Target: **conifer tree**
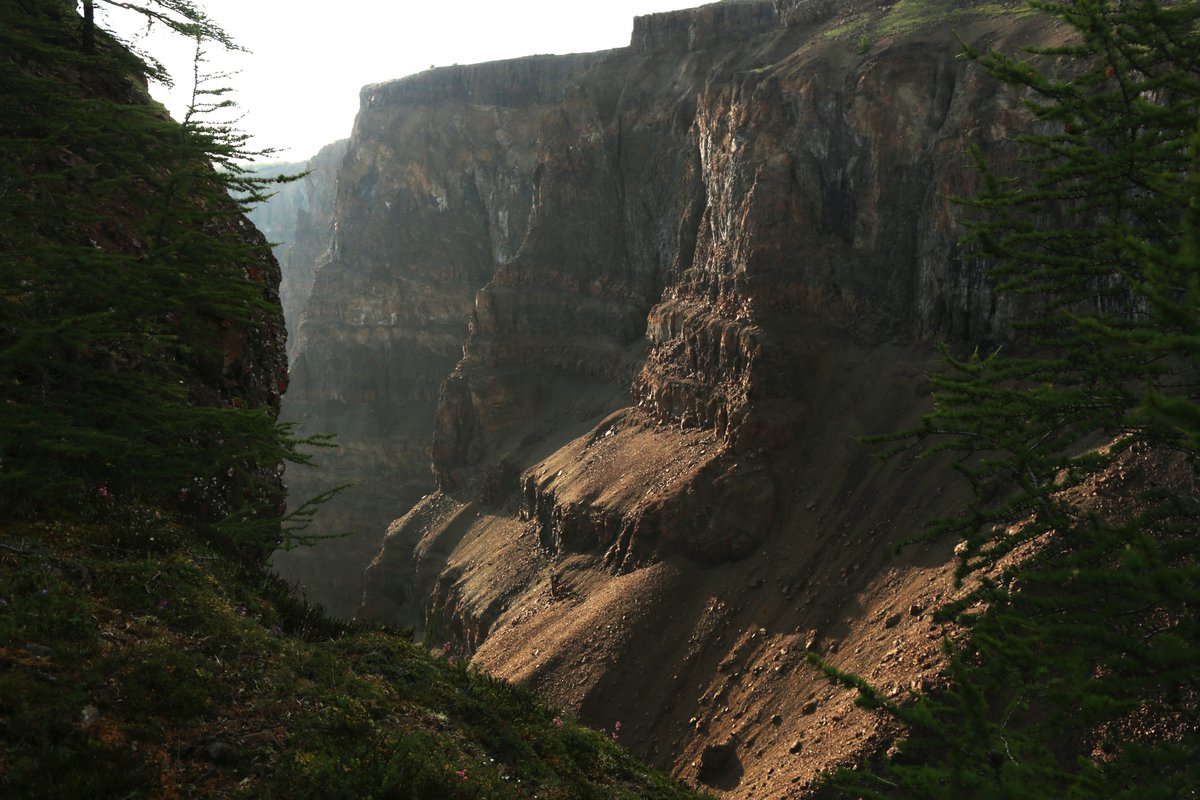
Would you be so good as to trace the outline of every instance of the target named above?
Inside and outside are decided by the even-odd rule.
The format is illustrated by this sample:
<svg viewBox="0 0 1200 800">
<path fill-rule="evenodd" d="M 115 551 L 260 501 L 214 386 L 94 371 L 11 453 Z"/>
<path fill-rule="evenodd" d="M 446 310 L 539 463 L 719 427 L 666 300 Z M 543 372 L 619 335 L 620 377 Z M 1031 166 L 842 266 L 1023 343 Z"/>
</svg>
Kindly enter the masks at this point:
<svg viewBox="0 0 1200 800">
<path fill-rule="evenodd" d="M 862 703 L 887 708 L 910 725 L 895 761 L 863 774 L 843 773 L 834 782 L 855 796 L 1177 798 L 1200 785 L 1200 505 L 1194 480 L 1200 446 L 1200 59 L 1200 5 L 1193 0 L 1085 0 L 1036 2 L 1035 8 L 1070 25 L 1077 35 L 1070 44 L 1017 56 L 967 51 L 987 72 L 1024 92 L 1036 125 L 1021 138 L 1033 179 L 997 175 L 980 159 L 984 191 L 962 202 L 975 212 L 970 235 L 980 257 L 991 259 L 1001 291 L 1031 296 L 1040 311 L 1021 325 L 1015 352 L 948 360 L 949 371 L 936 377 L 935 408 L 918 429 L 899 436 L 900 445 L 957 454 L 957 466 L 977 489 L 977 500 L 964 516 L 933 523 L 929 535 L 956 534 L 965 538 L 958 573 L 974 587 L 966 599 L 941 612 L 968 625 L 965 637 L 947 645 L 953 682 L 946 694 L 897 705 L 857 677 L 824 666 L 830 676 L 860 689 Z M 1137 468 L 1144 477 L 1115 510 L 1097 508 L 1087 500 L 1100 482 Z M 1021 549 L 1015 566 L 1001 559 Z"/>
<path fill-rule="evenodd" d="M 299 440 L 275 420 L 278 392 L 266 386 L 267 375 L 229 375 L 230 347 L 254 349 L 283 329 L 273 288 L 265 282 L 272 261 L 265 240 L 255 235 L 240 211 L 270 187 L 245 173 L 246 138 L 224 126 L 205 123 L 204 112 L 227 106 L 225 90 L 205 85 L 202 55 L 197 52 L 197 95 L 187 119 L 177 124 L 148 99 L 143 77 L 154 70 L 101 33 L 88 53 L 70 7 L 39 2 L 7 3 L 0 24 L 0 97 L 5 113 L 0 116 L 0 404 L 0 509 L 25 516 L 144 503 L 186 515 L 218 545 L 258 560 L 289 536 L 281 527 L 282 491 L 279 475 L 283 461 L 307 461 Z M 185 28 L 203 46 L 212 27 Z M 246 200 L 233 201 L 229 190 L 239 190 Z"/>
<path fill-rule="evenodd" d="M 179 34 L 218 44 L 228 49 L 239 49 L 228 34 L 191 0 L 153 0 L 141 3 L 118 0 L 82 0 L 81 45 L 85 52 L 94 53 L 96 35 L 95 6 L 97 2 L 102 5 L 131 12 L 143 16 L 149 25 L 160 24 Z M 170 77 L 152 57 L 148 57 L 147 66 L 151 71 L 153 77 L 169 81 Z"/>
</svg>

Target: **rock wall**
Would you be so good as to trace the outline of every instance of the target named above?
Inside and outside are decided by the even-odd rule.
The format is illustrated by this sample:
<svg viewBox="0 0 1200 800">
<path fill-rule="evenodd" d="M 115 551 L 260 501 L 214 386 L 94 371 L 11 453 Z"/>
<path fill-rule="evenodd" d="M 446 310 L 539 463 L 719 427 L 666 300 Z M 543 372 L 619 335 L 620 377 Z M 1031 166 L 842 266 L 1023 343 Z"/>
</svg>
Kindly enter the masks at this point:
<svg viewBox="0 0 1200 800">
<path fill-rule="evenodd" d="M 312 291 L 316 272 L 328 257 L 333 235 L 333 219 L 337 194 L 336 178 L 348 146 L 348 140 L 340 140 L 324 147 L 303 166 L 308 173 L 299 184 L 304 200 L 297 210 L 293 236 L 286 239 L 288 243 L 280 260 L 284 275 L 280 290 L 285 316 L 289 324 L 289 360 L 294 361 L 302 346 L 299 323 Z"/>
<path fill-rule="evenodd" d="M 773 30 L 779 24 L 779 11 L 770 0 L 737 0 L 733 2 L 718 3 L 683 12 L 675 11 L 635 17 L 630 48 L 637 54 L 687 53 L 714 47 L 728 48 L 732 44 Z"/>
<path fill-rule="evenodd" d="M 327 256 L 331 244 L 337 175 L 349 140 L 340 140 L 322 148 L 315 156 L 305 162 L 272 165 L 256 172 L 259 177 L 306 174 L 299 180 L 279 185 L 268 200 L 254 207 L 247 215 L 273 245 L 273 251 L 281 267 L 282 275 L 279 292 L 288 334 L 287 351 L 290 364 L 300 347 L 299 322 L 311 291 L 316 270 Z"/>
<path fill-rule="evenodd" d="M 361 598 L 361 577 L 389 522 L 435 487 L 430 469 L 430 440 L 440 385 L 462 355 L 475 292 L 519 249 L 526 232 L 532 200 L 539 122 L 560 103 L 567 80 L 590 67 L 601 55 L 523 58 L 484 67 L 449 67 L 362 89 L 362 108 L 340 163 L 328 250 L 317 259 L 312 289 L 300 322 L 284 419 L 299 423 L 302 432 L 335 434 L 337 449 L 321 455 L 322 469 L 290 468 L 287 478 L 293 503 L 332 485 L 352 484 L 323 509 L 315 535 L 352 534 L 275 556 L 276 569 L 337 615 L 350 616 Z M 310 238 L 298 237 L 295 247 L 305 246 Z"/>
<path fill-rule="evenodd" d="M 928 548 L 893 559 L 890 546 L 913 535 L 927 516 L 953 512 L 962 497 L 938 462 L 876 461 L 852 437 L 913 425 L 927 401 L 936 338 L 969 348 L 999 341 L 1015 308 L 996 299 L 979 262 L 962 251 L 952 194 L 969 194 L 976 180 L 963 151 L 970 138 L 1004 170 L 1015 162 L 1008 136 L 1024 119 L 1020 104 L 960 57 L 957 37 L 999 46 L 1052 39 L 1054 32 L 1022 17 L 953 5 L 923 26 L 904 8 L 807 2 L 729 3 L 637 19 L 630 48 L 580 57 L 547 57 L 439 70 L 363 91 L 363 104 L 341 175 L 332 258 L 319 272 L 304 321 L 293 389 L 303 419 L 342 426 L 341 473 L 363 481 L 356 503 L 381 519 L 397 515 L 368 571 L 358 615 L 452 643 L 494 674 L 534 686 L 595 725 L 623 720 L 622 740 L 641 755 L 732 797 L 792 796 L 821 770 L 864 756 L 880 740 L 879 725 L 802 666 L 806 648 L 897 687 L 933 679 L 940 629 L 921 610 L 952 591 L 948 549 Z M 713 745 L 729 758 L 701 768 Z"/>
</svg>

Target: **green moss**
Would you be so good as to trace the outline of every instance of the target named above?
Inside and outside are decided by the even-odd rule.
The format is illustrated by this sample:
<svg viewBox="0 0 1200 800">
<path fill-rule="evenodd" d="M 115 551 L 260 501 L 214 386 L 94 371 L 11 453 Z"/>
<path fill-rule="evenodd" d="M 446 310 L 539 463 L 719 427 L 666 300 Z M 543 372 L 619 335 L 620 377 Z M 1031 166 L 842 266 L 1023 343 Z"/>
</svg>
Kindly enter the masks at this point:
<svg viewBox="0 0 1200 800">
<path fill-rule="evenodd" d="M 846 21 L 839 25 L 825 30 L 821 34 L 823 38 L 834 40 L 849 38 L 863 30 L 872 24 L 872 18 L 865 14 L 857 14 L 852 16 Z"/>
<path fill-rule="evenodd" d="M 895 34 L 904 33 L 932 23 L 944 23 L 961 15 L 962 9 L 948 9 L 933 0 L 900 0 L 892 5 L 879 23 L 879 32 L 886 34 Z"/>
<path fill-rule="evenodd" d="M 955 24 L 977 17 L 1025 16 L 1036 12 L 1026 2 L 993 3 L 959 6 L 937 0 L 899 0 L 884 11 L 875 13 L 859 13 L 852 15 L 837 25 L 822 32 L 823 39 L 853 41 L 858 54 L 864 54 L 873 42 L 884 36 L 903 34 L 933 25 Z"/>
<path fill-rule="evenodd" d="M 534 696 L 384 631 L 347 628 L 289 597 L 280 605 L 278 581 L 187 540 L 186 531 L 163 518 L 161 538 L 184 543 L 158 555 L 112 548 L 116 532 L 94 521 L 8 526 L 2 538 L 25 546 L 0 552 L 0 711 L 9 724 L 0 727 L 0 750 L 7 760 L 7 789 L 22 797 L 51 797 L 59 786 L 73 787 L 71 796 L 155 796 L 188 785 L 193 793 L 275 798 L 391 797 L 444 798 L 679 798 L 692 796 L 681 784 L 638 763 L 601 734 L 578 725 Z M 56 764 L 62 784 L 47 779 L 46 764 Z M 228 745 L 223 758 L 213 758 L 214 742 Z"/>
</svg>

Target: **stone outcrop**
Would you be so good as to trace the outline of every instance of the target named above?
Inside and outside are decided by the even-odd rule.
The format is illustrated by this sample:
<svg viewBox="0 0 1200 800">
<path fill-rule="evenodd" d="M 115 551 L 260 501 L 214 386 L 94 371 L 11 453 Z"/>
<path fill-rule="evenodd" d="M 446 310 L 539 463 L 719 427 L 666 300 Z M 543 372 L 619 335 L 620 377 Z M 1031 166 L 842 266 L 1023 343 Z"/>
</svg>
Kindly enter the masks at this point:
<svg viewBox="0 0 1200 800">
<path fill-rule="evenodd" d="M 723 4 L 637 19 L 630 48 L 585 56 L 546 57 L 438 70 L 362 90 L 362 108 L 341 174 L 330 261 L 320 268 L 305 314 L 293 383 L 294 418 L 343 433 L 335 472 L 361 481 L 355 513 L 395 519 L 368 571 L 358 615 L 454 642 L 496 675 L 528 683 L 597 726 L 623 719 L 622 740 L 640 754 L 693 779 L 699 770 L 731 797 L 760 797 L 784 775 L 801 785 L 821 770 L 869 752 L 879 730 L 802 665 L 805 648 L 820 649 L 848 669 L 920 679 L 936 667 L 938 627 L 917 613 L 886 628 L 913 637 L 902 648 L 875 629 L 905 596 L 924 608 L 951 590 L 948 551 L 928 548 L 893 561 L 890 547 L 962 500 L 937 462 L 877 461 L 853 437 L 915 423 L 929 392 L 923 375 L 938 363 L 932 340 L 973 347 L 999 341 L 1015 308 L 996 299 L 979 262 L 963 251 L 951 195 L 970 193 L 976 179 L 963 152 L 969 138 L 1005 170 L 1016 154 L 1005 140 L 1024 118 L 1020 103 L 959 57 L 958 40 L 948 26 L 910 24 L 886 8 L 781 0 Z M 1000 46 L 1054 34 L 1018 18 L 947 7 L 959 36 Z M 858 734 L 823 739 L 821 731 L 843 721 Z M 356 547 L 353 562 L 378 544 L 379 527 Z M 313 561 L 315 576 L 343 552 L 326 550 Z M 705 750 L 722 746 L 721 768 Z"/>
</svg>

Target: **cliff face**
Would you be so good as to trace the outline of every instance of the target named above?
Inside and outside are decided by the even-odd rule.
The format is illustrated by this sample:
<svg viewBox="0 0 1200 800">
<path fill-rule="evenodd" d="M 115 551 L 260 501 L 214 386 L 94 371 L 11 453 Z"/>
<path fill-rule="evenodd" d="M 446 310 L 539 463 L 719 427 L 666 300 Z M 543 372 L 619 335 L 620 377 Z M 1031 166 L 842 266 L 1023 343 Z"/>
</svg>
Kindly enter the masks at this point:
<svg viewBox="0 0 1200 800">
<path fill-rule="evenodd" d="M 361 597 L 361 575 L 389 521 L 434 488 L 428 452 L 439 387 L 461 356 L 473 297 L 499 266 L 515 254 L 523 240 L 532 203 L 538 123 L 545 113 L 560 103 L 566 82 L 599 59 L 598 55 L 557 58 L 536 57 L 480 67 L 453 67 L 362 89 L 362 109 L 339 170 L 330 249 L 320 260 L 301 322 L 284 416 L 308 432 L 337 434 L 338 449 L 323 457 L 321 476 L 299 467 L 287 475 L 292 498 L 304 498 L 334 483 L 354 485 L 322 510 L 321 532 L 355 531 L 354 535 L 275 557 L 276 568 L 337 614 L 350 617 Z"/>
<path fill-rule="evenodd" d="M 962 150 L 968 137 L 1001 163 L 1014 157 L 1002 140 L 1021 119 L 1020 104 L 965 63 L 949 26 L 902 25 L 904 9 L 861 9 L 810 2 L 734 3 L 636 19 L 631 48 L 583 57 L 549 57 L 441 70 L 367 89 L 339 185 L 332 258 L 319 272 L 305 315 L 289 404 L 344 434 L 338 470 L 362 481 L 356 504 L 380 520 L 399 514 L 368 571 L 359 615 L 457 642 L 487 671 L 534 686 L 598 726 L 621 720 L 623 743 L 664 766 L 740 798 L 801 787 L 819 771 L 872 750 L 879 726 L 802 665 L 805 648 L 823 649 L 838 664 L 899 686 L 932 678 L 940 633 L 922 610 L 951 590 L 945 549 L 889 554 L 931 515 L 952 512 L 959 498 L 942 466 L 897 459 L 880 465 L 852 436 L 904 428 L 919 417 L 938 336 L 964 346 L 996 341 L 1014 309 L 996 301 L 979 264 L 962 257 L 951 194 L 969 194 L 975 179 Z M 1041 33 L 1020 18 L 955 12 L 955 29 L 966 41 L 1029 42 Z M 379 542 L 367 531 L 354 560 Z"/>
<path fill-rule="evenodd" d="M 274 244 L 273 251 L 281 267 L 282 275 L 279 292 L 288 334 L 287 351 L 290 363 L 300 348 L 299 321 L 312 289 L 315 272 L 330 248 L 336 192 L 336 177 L 349 140 L 340 140 L 322 148 L 317 154 L 306 162 L 273 165 L 256 173 L 262 177 L 307 173 L 302 179 L 280 185 L 270 200 L 254 207 L 248 215 L 257 228 Z"/>
</svg>

